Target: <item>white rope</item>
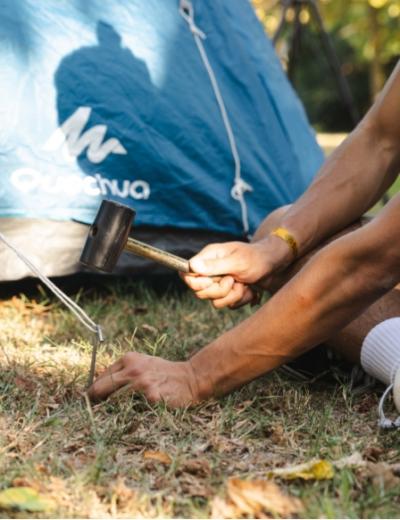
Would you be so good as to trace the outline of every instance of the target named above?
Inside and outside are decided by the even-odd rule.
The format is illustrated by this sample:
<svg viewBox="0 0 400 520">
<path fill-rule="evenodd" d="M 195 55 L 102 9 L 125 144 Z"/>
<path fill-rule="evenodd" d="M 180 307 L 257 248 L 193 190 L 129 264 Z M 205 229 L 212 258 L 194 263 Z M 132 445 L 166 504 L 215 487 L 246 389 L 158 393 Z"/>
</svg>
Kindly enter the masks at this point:
<svg viewBox="0 0 400 520">
<path fill-rule="evenodd" d="M 224 101 L 213 69 L 210 63 L 205 49 L 202 40 L 206 39 L 206 35 L 196 24 L 194 18 L 194 9 L 191 0 L 180 0 L 179 12 L 187 23 L 192 34 L 207 72 L 217 101 L 228 138 L 235 167 L 235 175 L 234 184 L 231 191 L 231 195 L 235 200 L 239 202 L 241 209 L 242 221 L 244 233 L 248 235 L 249 231 L 248 212 L 244 194 L 248 191 L 253 191 L 253 187 L 243 180 L 241 176 L 241 163 L 234 135 Z"/>
<path fill-rule="evenodd" d="M 390 392 L 393 388 L 394 384 L 390 384 L 387 388 L 381 397 L 378 407 L 379 421 L 378 420 L 379 427 L 385 429 L 400 428 L 400 416 L 394 421 L 386 417 L 384 413 L 384 404 L 386 399 Z"/>
<path fill-rule="evenodd" d="M 20 251 L 0 232 L 0 239 L 7 247 L 13 251 L 16 255 L 30 270 L 34 274 L 50 289 L 53 293 L 76 317 L 86 328 L 97 335 L 97 343 L 94 347 L 92 353 L 92 358 L 88 384 L 92 384 L 94 373 L 96 360 L 97 344 L 104 341 L 103 333 L 101 327 L 92 320 L 79 305 L 70 298 L 46 276 Z"/>
<path fill-rule="evenodd" d="M 0 232 L 0 240 L 12 250 L 23 263 L 30 269 L 32 273 L 36 275 L 62 302 L 81 322 L 86 327 L 91 331 L 98 335 L 99 327 L 83 310 L 83 309 L 70 298 L 60 289 L 46 276 L 22 253 Z"/>
</svg>

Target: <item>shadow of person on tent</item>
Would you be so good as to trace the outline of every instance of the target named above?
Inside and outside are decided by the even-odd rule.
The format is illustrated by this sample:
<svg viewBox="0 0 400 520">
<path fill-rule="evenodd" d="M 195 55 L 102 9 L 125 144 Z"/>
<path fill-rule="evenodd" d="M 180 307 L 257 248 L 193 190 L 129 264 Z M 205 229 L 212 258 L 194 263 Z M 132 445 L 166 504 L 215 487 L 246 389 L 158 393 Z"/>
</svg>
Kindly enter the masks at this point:
<svg viewBox="0 0 400 520">
<path fill-rule="evenodd" d="M 63 58 L 55 74 L 55 83 L 57 91 L 57 100 L 58 120 L 67 141 L 70 154 L 76 157 L 82 170 L 91 175 L 99 173 L 108 177 L 140 178 L 141 168 L 145 168 L 148 161 L 149 149 L 153 146 L 148 134 L 159 97 L 159 93 L 152 83 L 146 63 L 122 45 L 122 39 L 113 26 L 103 21 L 98 21 L 96 28 L 98 44 L 94 46 L 82 47 Z"/>
</svg>

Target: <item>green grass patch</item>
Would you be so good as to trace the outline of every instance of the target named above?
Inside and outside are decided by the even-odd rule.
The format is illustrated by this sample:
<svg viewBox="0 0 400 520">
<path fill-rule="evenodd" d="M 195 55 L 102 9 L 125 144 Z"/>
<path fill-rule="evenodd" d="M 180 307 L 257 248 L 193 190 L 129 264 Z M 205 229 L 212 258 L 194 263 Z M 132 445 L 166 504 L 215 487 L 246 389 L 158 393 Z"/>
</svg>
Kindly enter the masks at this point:
<svg viewBox="0 0 400 520">
<path fill-rule="evenodd" d="M 228 478 L 263 479 L 271 468 L 304 462 L 316 457 L 336 461 L 357 451 L 378 468 L 380 463 L 392 464 L 399 459 L 400 444 L 396 433 L 380 433 L 377 428 L 376 408 L 380 395 L 370 391 L 354 396 L 346 383 L 332 379 L 301 384 L 277 370 L 227 397 L 187 410 L 168 411 L 163 405 L 152 406 L 141 396 L 125 392 L 93 407 L 82 397 L 90 365 L 91 339 L 71 315 L 55 301 L 42 294 L 34 301 L 22 296 L 0 302 L 0 490 L 13 486 L 32 487 L 52 500 L 55 508 L 46 515 L 53 518 L 133 517 L 206 518 L 210 516 L 213 497 L 223 494 Z M 185 358 L 245 317 L 252 310 L 216 311 L 209 303 L 196 300 L 190 293 L 172 290 L 160 292 L 139 284 L 110 282 L 100 292 L 90 291 L 76 297 L 92 317 L 103 324 L 108 341 L 100 349 L 98 363 L 99 369 L 131 349 L 178 360 Z M 279 484 L 285 492 L 301 498 L 304 504 L 303 517 L 351 518 L 398 517 L 399 508 L 400 479 L 361 468 L 336 470 L 333 480 L 316 482 L 300 480 Z M 0 516 L 34 517 L 35 513 L 0 511 Z M 145 455 L 150 452 L 162 453 L 167 459 L 167 464 Z"/>
</svg>

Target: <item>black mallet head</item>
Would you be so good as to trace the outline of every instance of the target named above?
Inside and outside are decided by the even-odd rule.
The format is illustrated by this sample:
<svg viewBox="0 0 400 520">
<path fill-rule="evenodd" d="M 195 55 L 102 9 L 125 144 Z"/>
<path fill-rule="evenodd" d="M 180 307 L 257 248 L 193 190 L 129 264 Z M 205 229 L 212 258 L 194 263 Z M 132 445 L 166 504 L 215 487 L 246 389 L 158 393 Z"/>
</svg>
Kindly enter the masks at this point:
<svg viewBox="0 0 400 520">
<path fill-rule="evenodd" d="M 90 227 L 87 239 L 80 258 L 81 263 L 90 268 L 110 273 L 112 272 L 118 260 L 126 245 L 135 215 L 135 211 L 129 207 L 107 200 L 103 200 L 93 223 Z"/>
<path fill-rule="evenodd" d="M 185 259 L 130 237 L 129 236 L 132 227 L 135 211 L 127 206 L 110 201 L 103 201 L 93 224 L 90 228 L 88 235 L 80 260 L 85 266 L 110 273 L 114 268 L 121 254 L 124 250 L 128 252 L 151 260 L 175 270 L 186 273 L 190 271 L 189 261 Z"/>
</svg>

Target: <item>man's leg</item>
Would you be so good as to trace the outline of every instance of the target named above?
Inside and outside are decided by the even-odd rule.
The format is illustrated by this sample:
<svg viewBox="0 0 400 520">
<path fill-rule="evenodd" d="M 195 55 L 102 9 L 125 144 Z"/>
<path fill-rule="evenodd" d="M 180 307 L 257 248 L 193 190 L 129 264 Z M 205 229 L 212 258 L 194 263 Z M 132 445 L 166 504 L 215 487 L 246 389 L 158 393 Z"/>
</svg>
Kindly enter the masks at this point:
<svg viewBox="0 0 400 520">
<path fill-rule="evenodd" d="M 326 343 L 332 350 L 339 353 L 347 360 L 354 363 L 359 363 L 361 350 L 364 340 L 371 330 L 380 323 L 395 317 L 400 317 L 400 290 L 394 289 L 385 295 L 372 305 L 361 315 L 342 330 L 335 336 L 329 339 Z"/>
<path fill-rule="evenodd" d="M 359 363 L 361 350 L 364 341 L 369 332 L 378 324 L 394 317 L 400 317 L 400 290 L 394 289 L 385 295 L 369 307 L 365 312 L 343 329 L 325 343 L 329 348 L 338 353 L 347 360 L 354 363 Z M 334 236 L 318 248 L 301 258 L 285 271 L 281 273 L 272 280 L 268 282 L 268 290 L 273 293 L 275 292 L 300 271 L 301 269 L 318 250 L 329 242 L 363 225 L 363 221 L 360 221 Z M 267 217 L 261 224 L 254 236 L 253 240 L 256 241 L 260 237 L 266 236 L 270 232 L 278 226 L 284 214 L 291 206 L 285 206 L 276 210 Z"/>
</svg>

